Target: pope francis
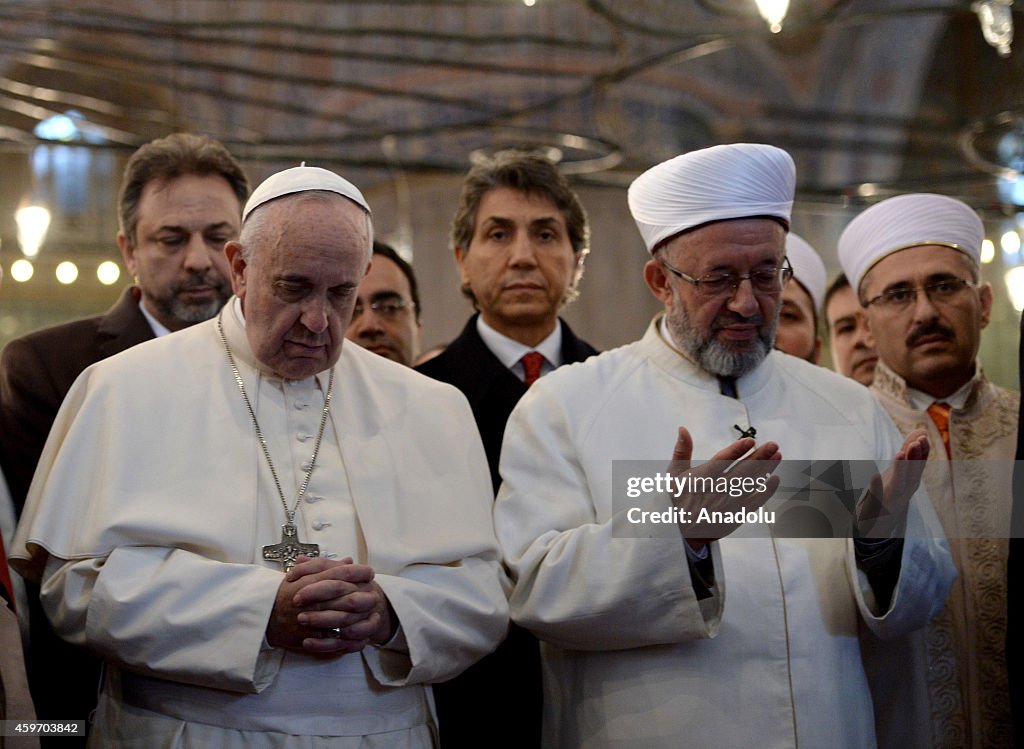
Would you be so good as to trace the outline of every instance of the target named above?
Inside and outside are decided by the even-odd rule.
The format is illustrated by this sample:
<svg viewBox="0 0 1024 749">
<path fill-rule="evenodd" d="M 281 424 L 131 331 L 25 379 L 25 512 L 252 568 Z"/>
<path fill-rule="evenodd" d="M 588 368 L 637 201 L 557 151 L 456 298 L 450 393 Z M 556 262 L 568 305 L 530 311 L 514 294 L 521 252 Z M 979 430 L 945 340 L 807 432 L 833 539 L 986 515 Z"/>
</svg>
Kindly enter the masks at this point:
<svg viewBox="0 0 1024 749">
<path fill-rule="evenodd" d="M 451 678 L 494 647 L 507 630 L 507 607 L 488 508 L 491 489 L 487 465 L 468 405 L 458 392 L 351 344 L 342 345 L 360 281 L 369 266 L 372 229 L 369 207 L 355 186 L 325 169 L 301 166 L 273 175 L 254 192 L 244 210 L 241 236 L 226 245 L 235 296 L 214 320 L 137 347 L 87 369 L 67 395 L 42 457 L 11 555 L 24 575 L 41 580 L 42 603 L 60 635 L 97 651 L 110 665 L 90 742 L 119 747 L 420 747 L 434 744 L 433 709 L 425 683 Z"/>
</svg>

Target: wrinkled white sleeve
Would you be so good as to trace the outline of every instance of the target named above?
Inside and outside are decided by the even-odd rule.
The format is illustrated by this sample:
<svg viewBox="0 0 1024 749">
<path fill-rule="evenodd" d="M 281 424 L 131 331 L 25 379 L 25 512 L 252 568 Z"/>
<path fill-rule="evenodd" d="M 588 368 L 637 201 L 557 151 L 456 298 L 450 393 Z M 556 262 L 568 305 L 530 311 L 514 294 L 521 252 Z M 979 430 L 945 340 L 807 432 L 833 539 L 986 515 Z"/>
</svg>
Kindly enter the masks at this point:
<svg viewBox="0 0 1024 749">
<path fill-rule="evenodd" d="M 470 665 L 494 650 L 507 634 L 508 606 L 502 589 L 496 556 L 490 558 L 470 557 L 450 566 L 424 564 L 410 566 L 400 575 L 378 575 L 375 579 L 385 592 L 401 623 L 399 642 L 363 650 L 363 656 L 377 680 L 388 687 L 448 680 L 457 675 Z"/>
<path fill-rule="evenodd" d="M 868 629 L 877 637 L 888 639 L 898 637 L 926 625 L 944 606 L 951 586 L 957 574 L 946 538 L 923 482 L 909 503 L 898 579 L 888 606 L 885 610 L 876 599 L 867 575 L 857 564 L 852 538 L 847 540 L 847 570 L 861 616 Z M 904 441 L 891 420 L 879 404 L 876 415 L 877 441 L 885 455 L 894 456 Z"/>
<path fill-rule="evenodd" d="M 402 467 L 387 490 L 375 492 L 359 514 L 376 571 L 375 579 L 384 591 L 401 625 L 399 642 L 362 650 L 364 659 L 377 680 L 388 687 L 448 680 L 494 650 L 508 633 L 507 579 L 502 567 L 492 520 L 493 491 L 484 451 L 468 402 L 456 388 L 431 381 L 431 409 L 418 409 L 422 419 L 388 435 L 389 445 L 363 443 L 375 456 L 392 455 L 394 464 Z"/>
<path fill-rule="evenodd" d="M 598 459 L 591 470 L 584 462 L 586 446 L 573 430 L 574 422 L 553 388 L 539 388 L 522 401 L 511 416 L 505 433 L 500 467 L 503 482 L 495 507 L 495 529 L 514 582 L 509 604 L 513 620 L 547 642 L 566 649 L 591 650 L 624 649 L 713 637 L 721 618 L 724 590 L 718 544 L 712 544 L 712 558 L 718 580 L 709 597 L 697 600 L 681 536 L 674 531 L 661 538 L 622 538 L 618 522 L 613 523 L 611 505 L 612 461 Z M 666 465 L 671 454 L 672 444 L 665 446 Z M 601 492 L 607 493 L 604 500 L 594 501 Z"/>
<path fill-rule="evenodd" d="M 48 559 L 41 587 L 41 601 L 57 632 L 71 642 L 88 647 L 107 660 L 134 672 L 174 681 L 239 692 L 259 692 L 272 681 L 277 672 L 283 650 L 262 648 L 266 627 L 283 574 L 256 565 L 221 563 L 181 549 L 124 546 L 116 548 L 107 557 L 78 560 Z"/>
</svg>

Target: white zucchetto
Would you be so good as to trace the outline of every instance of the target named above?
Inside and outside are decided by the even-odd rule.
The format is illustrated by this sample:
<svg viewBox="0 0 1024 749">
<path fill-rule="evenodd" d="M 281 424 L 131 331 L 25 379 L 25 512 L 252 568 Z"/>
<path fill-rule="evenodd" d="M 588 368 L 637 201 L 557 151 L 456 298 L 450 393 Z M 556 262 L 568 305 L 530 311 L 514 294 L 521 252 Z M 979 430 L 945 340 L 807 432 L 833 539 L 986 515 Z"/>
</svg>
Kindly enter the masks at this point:
<svg viewBox="0 0 1024 749">
<path fill-rule="evenodd" d="M 853 288 L 858 291 L 864 276 L 877 263 L 890 254 L 917 246 L 934 245 L 949 247 L 968 255 L 977 266 L 984 237 L 983 224 L 975 211 L 963 202 L 945 195 L 922 193 L 914 193 L 889 198 L 870 207 L 854 218 L 843 231 L 838 241 L 838 254 L 840 263 Z"/>
<path fill-rule="evenodd" d="M 319 167 L 309 167 L 304 164 L 284 170 L 272 175 L 262 182 L 253 192 L 246 203 L 242 215 L 243 223 L 256 208 L 277 198 L 296 193 L 311 191 L 327 191 L 336 193 L 350 199 L 370 214 L 371 210 L 360 190 L 351 183 L 333 172 Z"/>
<path fill-rule="evenodd" d="M 720 145 L 686 153 L 652 167 L 638 177 L 628 188 L 629 209 L 650 253 L 662 242 L 684 231 L 715 221 L 763 216 L 781 219 L 788 227 L 795 193 L 795 165 L 787 151 L 769 145 L 740 143 Z"/>
<path fill-rule="evenodd" d="M 823 303 L 826 287 L 826 269 L 823 261 L 814 248 L 800 236 L 790 232 L 786 239 L 786 254 L 793 269 L 793 279 L 799 282 L 809 293 L 816 311 L 820 310 Z"/>
</svg>

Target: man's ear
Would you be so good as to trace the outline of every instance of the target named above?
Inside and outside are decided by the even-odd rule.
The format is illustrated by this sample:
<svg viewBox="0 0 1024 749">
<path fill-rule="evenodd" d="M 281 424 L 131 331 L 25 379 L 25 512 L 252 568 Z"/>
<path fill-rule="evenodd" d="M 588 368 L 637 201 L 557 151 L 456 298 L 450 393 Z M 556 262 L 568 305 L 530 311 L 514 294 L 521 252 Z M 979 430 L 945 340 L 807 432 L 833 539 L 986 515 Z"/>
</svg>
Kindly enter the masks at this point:
<svg viewBox="0 0 1024 749">
<path fill-rule="evenodd" d="M 979 286 L 979 297 L 981 305 L 981 313 L 980 326 L 983 330 L 987 326 L 990 320 L 993 301 L 993 293 L 991 283 L 985 282 Z"/>
<path fill-rule="evenodd" d="M 236 240 L 226 242 L 224 250 L 228 260 L 231 273 L 231 277 L 232 289 L 235 295 L 244 300 L 246 286 L 245 271 L 247 267 L 247 263 L 244 257 L 242 245 Z"/>
<path fill-rule="evenodd" d="M 469 284 L 468 274 L 465 268 L 465 258 L 468 252 L 463 248 L 457 245 L 453 251 L 455 260 L 460 272 L 460 283 L 464 286 Z"/>
<path fill-rule="evenodd" d="M 117 243 L 126 268 L 132 277 L 136 277 L 135 247 L 126 235 L 120 230 L 117 235 Z"/>
<path fill-rule="evenodd" d="M 671 308 L 673 297 L 673 292 L 669 282 L 668 276 L 662 264 L 656 258 L 652 258 L 644 265 L 644 279 L 652 293 L 667 309 Z"/>
</svg>

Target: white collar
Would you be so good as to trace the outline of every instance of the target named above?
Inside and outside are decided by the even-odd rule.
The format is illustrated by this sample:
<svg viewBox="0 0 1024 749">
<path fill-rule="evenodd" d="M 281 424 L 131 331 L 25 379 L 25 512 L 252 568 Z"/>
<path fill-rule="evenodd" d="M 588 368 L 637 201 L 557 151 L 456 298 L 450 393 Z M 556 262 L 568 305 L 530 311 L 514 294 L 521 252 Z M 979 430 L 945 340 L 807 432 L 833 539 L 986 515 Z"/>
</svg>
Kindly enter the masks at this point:
<svg viewBox="0 0 1024 749">
<path fill-rule="evenodd" d="M 908 386 L 906 388 L 907 397 L 912 407 L 917 410 L 925 410 L 933 403 L 940 402 L 949 404 L 955 410 L 961 409 L 965 406 L 973 388 L 974 378 L 972 378 L 948 397 L 938 398 Z"/>
<path fill-rule="evenodd" d="M 156 337 L 160 337 L 172 333 L 169 329 L 157 320 L 148 310 L 144 301 L 140 297 L 138 304 L 140 310 L 150 326 Z"/>
<path fill-rule="evenodd" d="M 562 365 L 561 349 L 562 345 L 562 331 L 560 322 L 556 322 L 554 331 L 535 347 L 529 347 L 497 331 L 483 321 L 482 315 L 477 317 L 477 331 L 487 347 L 507 368 L 514 369 L 519 362 L 523 355 L 531 351 L 537 351 L 545 357 L 546 362 L 552 369 Z"/>
</svg>

